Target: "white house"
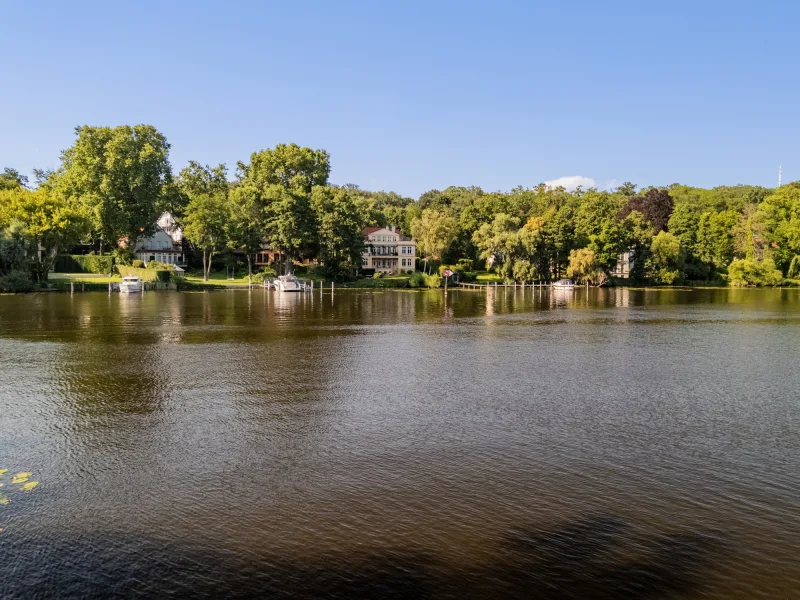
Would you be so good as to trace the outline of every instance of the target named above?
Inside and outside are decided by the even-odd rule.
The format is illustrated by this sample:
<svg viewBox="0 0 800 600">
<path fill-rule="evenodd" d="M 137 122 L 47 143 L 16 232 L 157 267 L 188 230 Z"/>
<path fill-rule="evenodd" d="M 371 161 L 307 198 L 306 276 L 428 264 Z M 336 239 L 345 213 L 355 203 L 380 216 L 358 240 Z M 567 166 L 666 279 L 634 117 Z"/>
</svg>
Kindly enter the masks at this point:
<svg viewBox="0 0 800 600">
<path fill-rule="evenodd" d="M 415 270 L 416 244 L 410 237 L 406 236 L 394 226 L 388 227 L 370 227 L 363 230 L 365 247 L 362 257 L 362 267 L 382 272 L 389 273 L 409 272 Z"/>
<path fill-rule="evenodd" d="M 134 253 L 135 258 L 142 261 L 146 264 L 152 261 L 166 264 L 179 265 L 186 265 L 186 258 L 183 251 L 182 242 L 183 238 L 181 230 L 170 213 L 165 212 L 158 220 L 154 233 L 150 236 L 138 240 Z"/>
</svg>

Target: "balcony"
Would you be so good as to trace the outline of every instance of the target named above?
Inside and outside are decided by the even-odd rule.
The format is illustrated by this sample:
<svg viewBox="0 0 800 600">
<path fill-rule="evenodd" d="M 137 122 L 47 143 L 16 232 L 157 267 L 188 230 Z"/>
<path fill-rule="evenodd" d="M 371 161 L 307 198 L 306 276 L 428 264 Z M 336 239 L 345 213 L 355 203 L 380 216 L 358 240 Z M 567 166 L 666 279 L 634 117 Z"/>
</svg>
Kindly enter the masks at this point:
<svg viewBox="0 0 800 600">
<path fill-rule="evenodd" d="M 366 256 L 375 256 L 382 257 L 387 256 L 396 257 L 400 254 L 395 250 L 384 250 L 384 251 L 373 249 L 369 249 L 363 253 Z"/>
</svg>

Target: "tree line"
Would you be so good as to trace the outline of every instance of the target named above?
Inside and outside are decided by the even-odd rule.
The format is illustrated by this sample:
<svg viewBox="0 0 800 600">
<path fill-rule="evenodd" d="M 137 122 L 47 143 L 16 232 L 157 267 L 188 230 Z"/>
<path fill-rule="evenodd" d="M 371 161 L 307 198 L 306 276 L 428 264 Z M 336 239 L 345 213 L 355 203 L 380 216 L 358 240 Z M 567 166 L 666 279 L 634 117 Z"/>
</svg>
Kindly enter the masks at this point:
<svg viewBox="0 0 800 600">
<path fill-rule="evenodd" d="M 10 167 L 0 174 L 0 276 L 45 281 L 57 255 L 79 242 L 92 244 L 100 254 L 111 253 L 119 263 L 129 262 L 137 241 L 152 234 L 160 214 L 169 210 L 198 254 L 206 279 L 221 253 L 242 255 L 252 273 L 254 256 L 265 244 L 285 259 L 278 267 L 288 270 L 296 259 L 316 260 L 327 277 L 355 276 L 361 265 L 362 227 L 395 225 L 415 238 L 419 257 L 429 272 L 441 264 L 454 265 L 464 276 L 487 267 L 508 280 L 529 281 L 564 277 L 600 284 L 612 277 L 621 254 L 629 253 L 632 281 L 661 284 L 701 281 L 728 282 L 735 285 L 769 285 L 800 276 L 800 183 L 792 183 L 776 189 L 745 185 L 702 189 L 678 184 L 640 189 L 628 182 L 613 190 L 518 187 L 506 192 L 487 192 L 477 187 L 455 187 L 427 191 L 415 200 L 392 192 L 371 192 L 352 185 L 331 185 L 329 153 L 288 143 L 252 153 L 247 162 L 238 162 L 232 175 L 225 164 L 210 166 L 193 161 L 175 174 L 169 162 L 170 146 L 163 134 L 150 125 L 112 127 L 78 127 L 74 144 L 62 153 L 59 167 L 53 171 L 34 170 L 32 181 Z"/>
</svg>

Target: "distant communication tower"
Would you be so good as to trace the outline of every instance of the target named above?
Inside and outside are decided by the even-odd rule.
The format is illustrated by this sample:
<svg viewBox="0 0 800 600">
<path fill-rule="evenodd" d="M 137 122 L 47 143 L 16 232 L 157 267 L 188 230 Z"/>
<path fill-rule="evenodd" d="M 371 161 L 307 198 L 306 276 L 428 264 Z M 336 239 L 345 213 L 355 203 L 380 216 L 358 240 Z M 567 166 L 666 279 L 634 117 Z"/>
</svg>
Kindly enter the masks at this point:
<svg viewBox="0 0 800 600">
<path fill-rule="evenodd" d="M 782 165 L 779 165 L 778 178 L 778 187 L 781 187 L 782 183 Z"/>
</svg>

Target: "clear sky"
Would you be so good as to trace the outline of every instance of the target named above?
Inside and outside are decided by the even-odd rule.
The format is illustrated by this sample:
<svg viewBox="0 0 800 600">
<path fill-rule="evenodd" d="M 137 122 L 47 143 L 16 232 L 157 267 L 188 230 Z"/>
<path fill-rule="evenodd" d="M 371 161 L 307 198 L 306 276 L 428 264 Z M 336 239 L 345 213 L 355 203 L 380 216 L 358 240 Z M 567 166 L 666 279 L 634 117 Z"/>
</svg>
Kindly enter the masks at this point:
<svg viewBox="0 0 800 600">
<path fill-rule="evenodd" d="M 344 1 L 221 2 L 4 0 L 0 4 L 0 164 L 24 171 L 57 166 L 60 151 L 72 144 L 75 125 L 154 124 L 172 144 L 171 161 L 176 171 L 192 159 L 207 163 L 246 161 L 252 151 L 289 141 L 330 151 L 333 181 L 416 196 L 427 189 L 476 184 L 487 190 L 504 190 L 569 176 L 592 178 L 600 188 L 627 179 L 644 186 L 679 182 L 702 186 L 743 183 L 775 186 L 778 165 L 783 164 L 784 182 L 800 178 L 800 34 L 800 3 L 736 1 L 530 2 Z"/>
</svg>

